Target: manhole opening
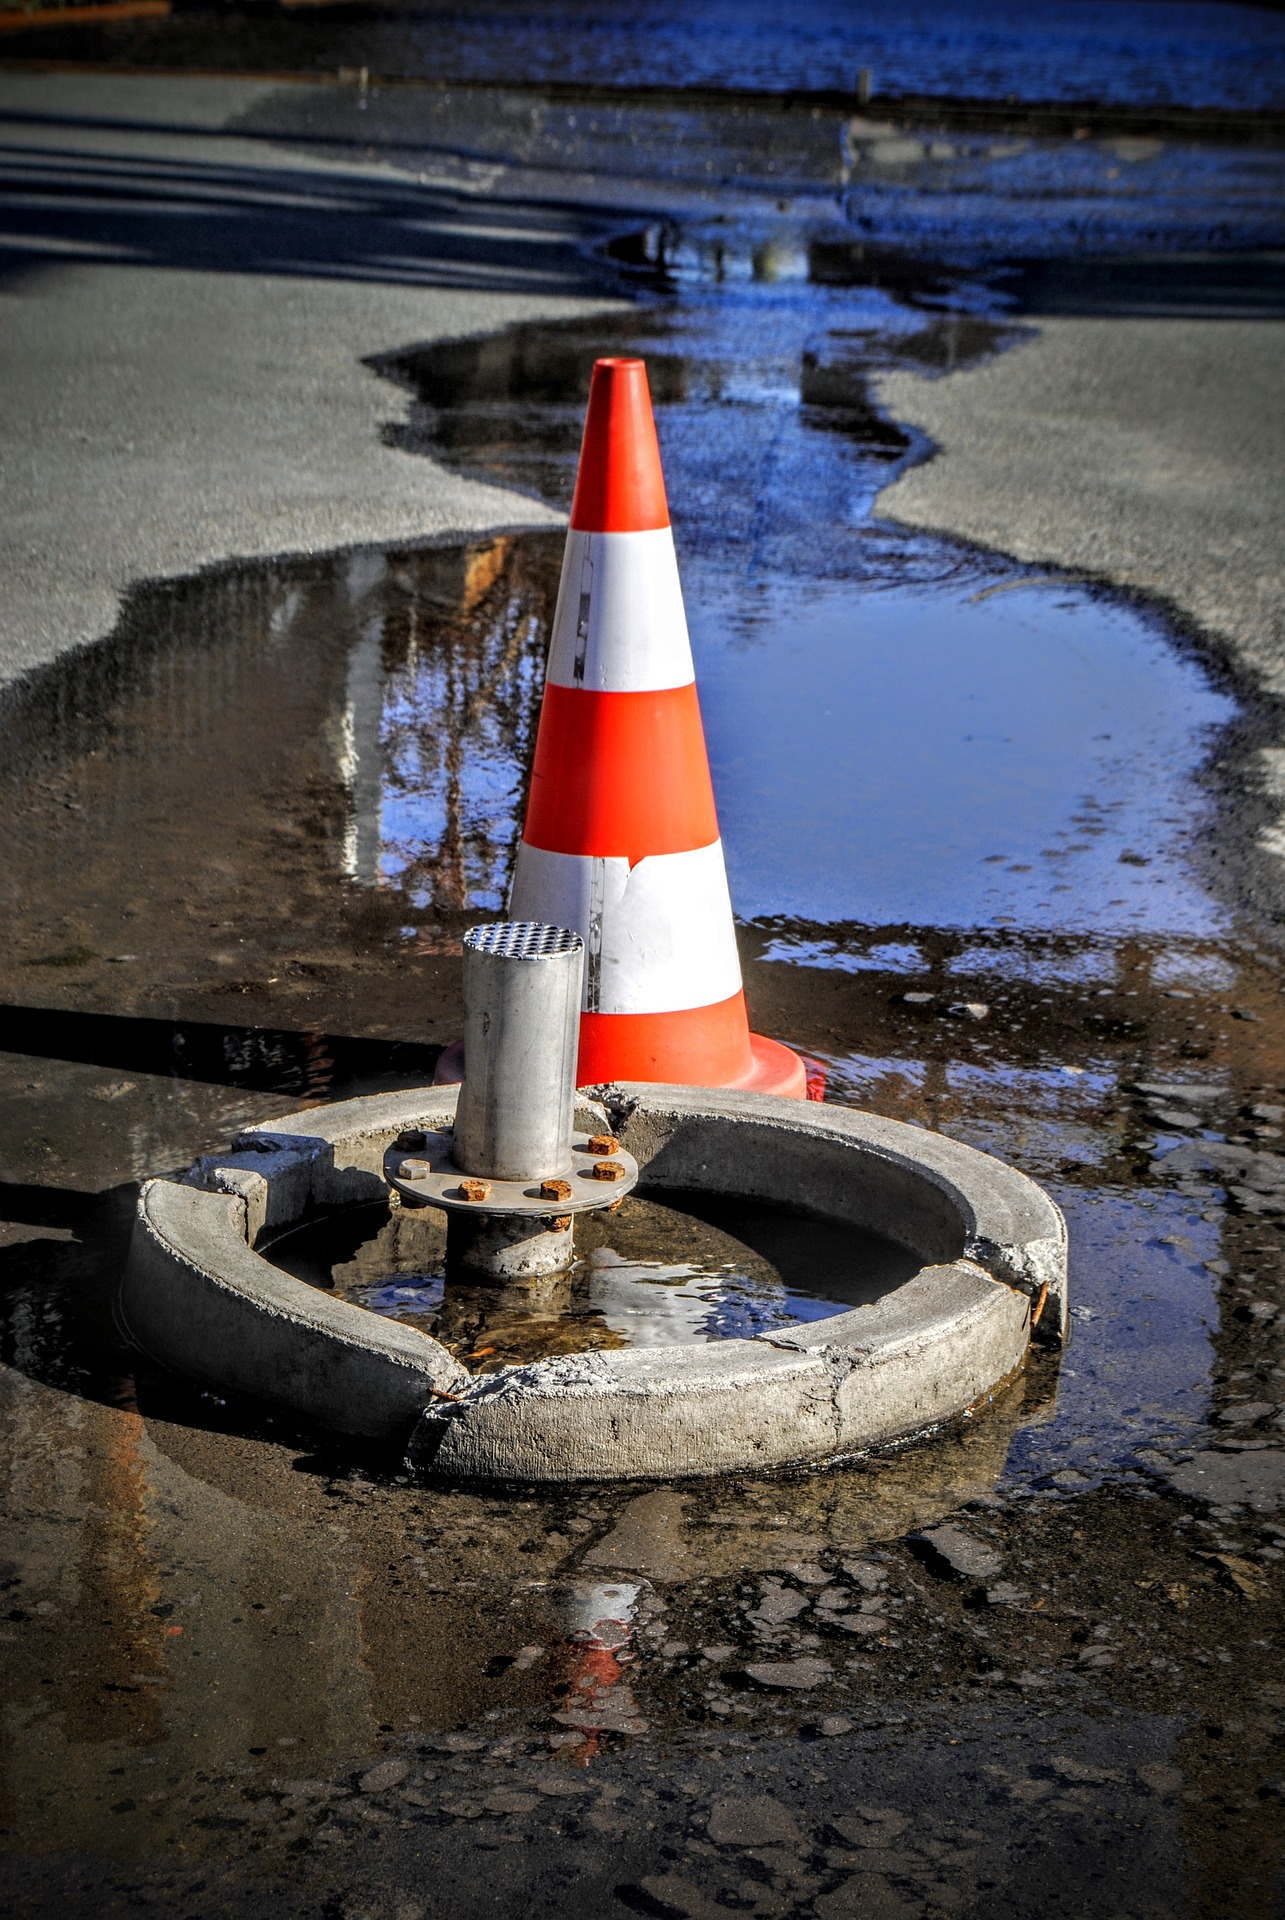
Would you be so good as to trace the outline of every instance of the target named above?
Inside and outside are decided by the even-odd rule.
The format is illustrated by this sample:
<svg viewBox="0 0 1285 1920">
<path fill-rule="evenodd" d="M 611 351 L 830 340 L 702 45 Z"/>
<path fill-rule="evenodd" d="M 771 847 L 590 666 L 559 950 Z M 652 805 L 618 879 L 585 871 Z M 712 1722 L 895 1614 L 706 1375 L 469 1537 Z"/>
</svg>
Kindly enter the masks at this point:
<svg viewBox="0 0 1285 1920">
<path fill-rule="evenodd" d="M 504 1286 L 446 1275 L 444 1217 L 434 1210 L 365 1205 L 316 1218 L 276 1240 L 265 1254 L 278 1267 L 333 1295 L 431 1333 L 474 1373 L 486 1373 L 562 1353 L 653 1345 L 685 1345 L 741 1337 L 819 1319 L 876 1301 L 911 1277 L 923 1263 L 911 1250 L 876 1234 L 738 1198 L 655 1193 L 630 1196 L 614 1215 L 587 1216 L 578 1223 L 576 1263 L 563 1274 Z"/>
</svg>

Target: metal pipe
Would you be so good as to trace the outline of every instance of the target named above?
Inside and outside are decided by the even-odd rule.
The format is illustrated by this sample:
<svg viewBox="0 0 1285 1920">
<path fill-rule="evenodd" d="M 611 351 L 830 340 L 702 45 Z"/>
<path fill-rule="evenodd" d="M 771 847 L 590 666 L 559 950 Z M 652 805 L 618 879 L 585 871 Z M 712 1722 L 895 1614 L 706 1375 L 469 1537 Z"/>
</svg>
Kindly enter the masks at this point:
<svg viewBox="0 0 1285 1920">
<path fill-rule="evenodd" d="M 561 1174 L 570 1166 L 584 950 L 579 934 L 563 928 L 532 922 L 499 922 L 470 928 L 463 938 L 464 1076 L 458 1100 L 453 1159 L 465 1173 L 493 1179 L 535 1180 Z"/>
<path fill-rule="evenodd" d="M 570 1216 L 553 1216 L 543 1219 L 509 1215 L 481 1213 L 475 1218 L 454 1211 L 449 1217 L 447 1232 L 448 1274 L 472 1275 L 500 1281 L 529 1281 L 566 1271 L 574 1259 L 574 1228 Z"/>
</svg>

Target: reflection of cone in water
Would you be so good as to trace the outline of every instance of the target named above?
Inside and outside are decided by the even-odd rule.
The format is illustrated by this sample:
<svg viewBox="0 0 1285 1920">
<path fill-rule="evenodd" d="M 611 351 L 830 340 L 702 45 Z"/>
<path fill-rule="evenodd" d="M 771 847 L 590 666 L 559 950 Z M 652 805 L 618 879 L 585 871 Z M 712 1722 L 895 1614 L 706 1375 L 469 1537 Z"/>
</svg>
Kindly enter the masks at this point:
<svg viewBox="0 0 1285 1920">
<path fill-rule="evenodd" d="M 732 914 L 645 368 L 642 360 L 600 360 L 594 372 L 550 653 L 526 819 L 510 903 L 511 918 L 547 922 L 579 930 L 586 944 L 586 980 L 577 1077 L 580 1085 L 618 1079 L 736 1087 L 803 1097 L 805 1066 L 788 1048 L 749 1032 Z"/>
<path fill-rule="evenodd" d="M 637 1584 L 609 1583 L 578 1583 L 562 1595 L 569 1630 L 560 1654 L 552 1664 L 560 1705 L 551 1718 L 569 1732 L 568 1739 L 583 1760 L 595 1753 L 603 1733 L 642 1733 L 649 1725 L 641 1715 L 625 1675 L 633 1660 L 634 1613 L 642 1588 Z M 574 1741 L 576 1733 L 584 1736 L 583 1742 Z"/>
</svg>

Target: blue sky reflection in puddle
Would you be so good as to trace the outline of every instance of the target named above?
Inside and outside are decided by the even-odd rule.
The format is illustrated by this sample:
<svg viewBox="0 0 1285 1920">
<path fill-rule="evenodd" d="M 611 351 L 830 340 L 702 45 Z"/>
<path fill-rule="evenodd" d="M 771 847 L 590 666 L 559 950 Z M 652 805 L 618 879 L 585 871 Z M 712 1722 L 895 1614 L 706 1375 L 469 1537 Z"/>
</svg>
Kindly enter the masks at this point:
<svg viewBox="0 0 1285 1920">
<path fill-rule="evenodd" d="M 1189 872 L 1185 849 L 1203 811 L 1190 784 L 1215 730 L 1235 709 L 1141 614 L 1076 587 L 1031 586 L 977 600 L 920 590 L 858 594 L 841 584 L 798 592 L 773 579 L 747 609 L 742 596 L 719 592 L 698 563 L 687 592 L 699 681 L 734 900 L 741 916 L 965 927 L 991 923 L 1108 933 L 1159 930 L 1209 936 L 1222 928 L 1221 911 Z"/>
<path fill-rule="evenodd" d="M 1055 1403 L 1049 1416 L 1016 1433 L 1005 1473 L 1011 1483 L 1067 1472 L 1090 1480 L 1133 1468 L 1138 1449 L 1159 1443 L 1171 1448 L 1196 1441 L 1207 1414 L 1218 1311 L 1211 1277 L 1203 1264 L 1220 1254 L 1220 1226 L 1206 1221 L 1188 1196 L 1153 1190 L 1092 1190 L 1055 1184 L 1051 1190 L 1066 1214 L 1070 1233 L 1074 1338 L 1060 1369 Z"/>
</svg>

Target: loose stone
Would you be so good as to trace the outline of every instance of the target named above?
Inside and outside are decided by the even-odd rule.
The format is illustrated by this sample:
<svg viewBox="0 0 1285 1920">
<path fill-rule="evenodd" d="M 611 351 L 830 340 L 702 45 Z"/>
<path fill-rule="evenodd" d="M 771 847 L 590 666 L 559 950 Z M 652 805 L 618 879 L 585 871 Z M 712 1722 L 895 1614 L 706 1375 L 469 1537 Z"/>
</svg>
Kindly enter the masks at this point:
<svg viewBox="0 0 1285 1920">
<path fill-rule="evenodd" d="M 827 1661 L 812 1657 L 804 1657 L 796 1660 L 774 1663 L 754 1663 L 746 1666 L 746 1674 L 759 1685 L 772 1690 L 807 1690 L 821 1684 L 830 1677 L 831 1669 Z"/>
<path fill-rule="evenodd" d="M 780 1843 L 796 1845 L 801 1841 L 798 1828 L 788 1811 L 776 1800 L 767 1796 L 721 1799 L 715 1803 L 708 1824 L 709 1837 L 718 1844 L 746 1847 Z"/>
<path fill-rule="evenodd" d="M 410 1764 L 403 1759 L 391 1758 L 377 1764 L 361 1776 L 358 1782 L 360 1791 L 367 1794 L 376 1794 L 387 1791 L 401 1784 L 410 1774 Z"/>
<path fill-rule="evenodd" d="M 941 1577 L 982 1580 L 991 1579 L 1002 1570 L 1002 1560 L 997 1552 L 953 1525 L 944 1525 L 908 1537 L 908 1545 L 926 1564 L 930 1571 Z"/>
</svg>

